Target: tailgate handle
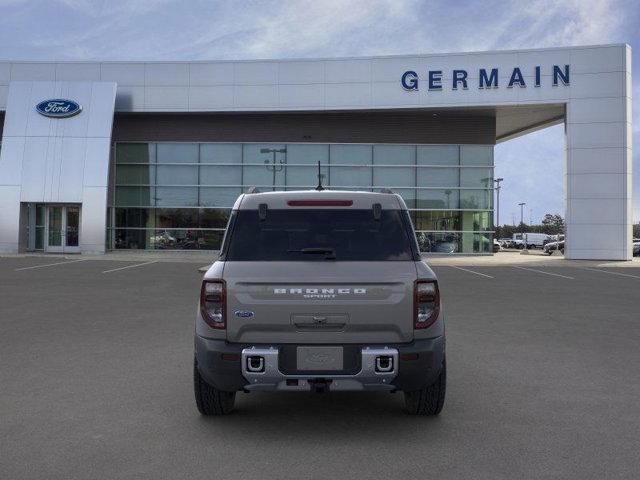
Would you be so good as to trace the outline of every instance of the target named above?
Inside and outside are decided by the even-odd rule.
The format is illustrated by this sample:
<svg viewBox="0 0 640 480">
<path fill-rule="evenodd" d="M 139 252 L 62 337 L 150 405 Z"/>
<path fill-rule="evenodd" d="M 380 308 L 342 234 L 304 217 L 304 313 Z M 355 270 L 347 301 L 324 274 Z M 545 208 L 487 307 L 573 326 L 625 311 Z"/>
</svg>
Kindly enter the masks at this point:
<svg viewBox="0 0 640 480">
<path fill-rule="evenodd" d="M 348 321 L 348 315 L 344 314 L 325 314 L 319 313 L 313 314 L 293 314 L 291 318 L 291 322 L 298 331 L 343 331 Z"/>
<path fill-rule="evenodd" d="M 339 331 L 343 330 L 346 324 L 346 321 L 339 321 L 340 317 L 339 318 L 321 315 L 315 315 L 311 316 L 307 316 L 304 320 L 300 319 L 294 319 L 293 323 L 298 330 L 312 331 L 323 330 L 330 330 Z"/>
</svg>

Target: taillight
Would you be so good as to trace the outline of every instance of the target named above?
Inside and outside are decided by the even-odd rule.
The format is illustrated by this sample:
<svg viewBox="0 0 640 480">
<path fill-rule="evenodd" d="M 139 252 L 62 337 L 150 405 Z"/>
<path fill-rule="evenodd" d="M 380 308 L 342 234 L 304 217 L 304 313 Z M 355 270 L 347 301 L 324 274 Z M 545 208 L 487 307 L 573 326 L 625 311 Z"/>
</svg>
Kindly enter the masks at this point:
<svg viewBox="0 0 640 480">
<path fill-rule="evenodd" d="M 421 329 L 427 328 L 433 324 L 438 318 L 440 307 L 440 298 L 438 284 L 436 280 L 419 280 L 415 282 L 414 293 L 414 329 Z"/>
<path fill-rule="evenodd" d="M 202 283 L 200 299 L 200 308 L 202 316 L 205 321 L 211 328 L 222 329 L 226 328 L 226 286 L 224 280 L 208 280 L 204 279 Z"/>
</svg>

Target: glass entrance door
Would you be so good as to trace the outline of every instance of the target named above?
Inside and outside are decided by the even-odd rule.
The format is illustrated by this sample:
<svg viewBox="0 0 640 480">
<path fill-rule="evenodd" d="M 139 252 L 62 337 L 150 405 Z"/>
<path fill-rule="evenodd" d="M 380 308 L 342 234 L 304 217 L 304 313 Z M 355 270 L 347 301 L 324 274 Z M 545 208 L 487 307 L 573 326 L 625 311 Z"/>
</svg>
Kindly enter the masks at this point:
<svg viewBox="0 0 640 480">
<path fill-rule="evenodd" d="M 71 206 L 53 205 L 46 207 L 46 240 L 45 251 L 55 253 L 79 253 L 79 230 L 80 210 L 80 206 Z"/>
<path fill-rule="evenodd" d="M 47 246 L 46 250 L 50 252 L 63 252 L 63 227 L 62 223 L 63 214 L 62 216 L 63 207 L 59 206 L 50 206 L 48 209 L 47 219 L 48 223 L 47 236 Z"/>
<path fill-rule="evenodd" d="M 79 252 L 79 230 L 80 210 L 78 206 L 69 206 L 64 208 L 66 215 L 65 230 L 66 234 L 65 251 L 70 253 Z"/>
</svg>

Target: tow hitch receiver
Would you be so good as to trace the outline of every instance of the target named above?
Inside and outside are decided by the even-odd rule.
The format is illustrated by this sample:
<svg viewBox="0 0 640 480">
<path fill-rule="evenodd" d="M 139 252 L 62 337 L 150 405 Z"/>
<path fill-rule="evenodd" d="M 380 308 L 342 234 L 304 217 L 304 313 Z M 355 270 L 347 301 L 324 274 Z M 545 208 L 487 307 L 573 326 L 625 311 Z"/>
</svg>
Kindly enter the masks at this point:
<svg viewBox="0 0 640 480">
<path fill-rule="evenodd" d="M 385 355 L 381 356 L 377 356 L 376 358 L 375 371 L 378 373 L 383 373 L 392 372 L 394 369 L 393 356 L 389 355 Z"/>
<path fill-rule="evenodd" d="M 264 372 L 265 368 L 265 364 L 264 357 L 256 355 L 248 356 L 246 359 L 247 364 L 246 365 L 247 371 L 254 373 L 260 373 Z"/>
<path fill-rule="evenodd" d="M 329 386 L 332 382 L 332 379 L 320 378 L 316 378 L 314 379 L 309 379 L 308 382 L 312 390 L 316 393 L 325 393 L 329 391 Z"/>
</svg>

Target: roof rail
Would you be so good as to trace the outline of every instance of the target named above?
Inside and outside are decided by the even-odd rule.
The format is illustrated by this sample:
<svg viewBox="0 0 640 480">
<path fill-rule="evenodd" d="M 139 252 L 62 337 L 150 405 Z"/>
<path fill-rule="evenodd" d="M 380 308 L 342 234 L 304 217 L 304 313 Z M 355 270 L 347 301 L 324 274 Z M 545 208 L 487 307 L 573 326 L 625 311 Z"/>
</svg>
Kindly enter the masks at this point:
<svg viewBox="0 0 640 480">
<path fill-rule="evenodd" d="M 387 188 L 382 188 L 380 191 L 380 193 L 387 194 L 396 194 L 391 189 Z"/>
<path fill-rule="evenodd" d="M 257 187 L 253 186 L 247 190 L 247 194 L 254 194 L 261 193 L 259 189 Z"/>
</svg>

